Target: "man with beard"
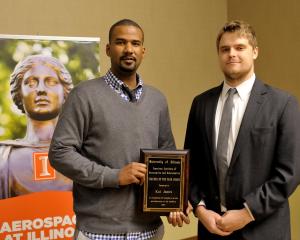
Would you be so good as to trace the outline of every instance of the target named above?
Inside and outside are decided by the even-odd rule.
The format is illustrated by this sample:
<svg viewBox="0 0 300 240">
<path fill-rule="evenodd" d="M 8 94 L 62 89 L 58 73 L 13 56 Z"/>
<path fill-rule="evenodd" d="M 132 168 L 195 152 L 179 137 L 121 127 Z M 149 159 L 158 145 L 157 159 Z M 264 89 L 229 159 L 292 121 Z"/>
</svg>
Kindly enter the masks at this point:
<svg viewBox="0 0 300 240">
<path fill-rule="evenodd" d="M 255 32 L 250 25 L 242 21 L 232 21 L 225 24 L 220 30 L 216 44 L 220 66 L 225 78 L 222 84 L 195 97 L 191 109 L 186 134 L 185 148 L 190 149 L 190 201 L 194 208 L 195 216 L 199 219 L 198 230 L 199 240 L 263 240 L 267 239 L 278 240 L 291 240 L 289 207 L 288 198 L 296 188 L 299 181 L 300 134 L 299 127 L 300 117 L 299 106 L 295 97 L 286 92 L 279 90 L 264 83 L 257 78 L 254 71 L 254 63 L 259 54 Z"/>
<path fill-rule="evenodd" d="M 175 149 L 175 145 L 171 127 L 167 103 L 165 97 L 158 90 L 143 83 L 141 76 L 136 72 L 144 56 L 145 50 L 143 45 L 144 35 L 142 28 L 132 20 L 124 19 L 114 24 L 109 30 L 109 42 L 106 47 L 106 52 L 111 60 L 111 68 L 103 77 L 85 82 L 77 86 L 70 94 L 58 122 L 52 141 L 49 154 L 51 164 L 59 171 L 74 181 L 73 193 L 74 199 L 74 206 L 77 222 L 75 239 L 162 239 L 163 233 L 163 223 L 157 214 L 143 213 L 138 207 L 138 196 L 140 185 L 144 182 L 146 171 L 146 165 L 139 162 L 141 148 L 156 149 Z M 182 226 L 183 222 L 189 223 L 189 219 L 183 213 L 175 212 L 170 217 L 172 224 Z"/>
<path fill-rule="evenodd" d="M 10 79 L 11 92 L 12 98 L 15 104 L 27 117 L 27 128 L 25 137 L 23 139 L 0 141 L 0 199 L 12 197 L 30 193 L 51 190 L 72 190 L 72 181 L 56 171 L 50 166 L 48 159 L 48 151 L 53 132 L 62 106 L 65 99 L 68 94 L 73 87 L 71 76 L 64 66 L 57 59 L 53 57 L 38 55 L 32 55 L 27 57 L 16 65 Z"/>
</svg>

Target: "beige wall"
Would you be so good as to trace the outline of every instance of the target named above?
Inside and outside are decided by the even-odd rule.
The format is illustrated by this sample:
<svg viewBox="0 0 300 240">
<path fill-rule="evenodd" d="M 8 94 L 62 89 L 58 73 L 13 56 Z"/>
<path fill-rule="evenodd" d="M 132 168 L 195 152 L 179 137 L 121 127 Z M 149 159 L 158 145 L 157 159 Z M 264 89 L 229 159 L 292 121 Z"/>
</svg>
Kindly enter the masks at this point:
<svg viewBox="0 0 300 240">
<path fill-rule="evenodd" d="M 101 67 L 101 73 L 104 74 L 109 66 L 109 60 L 105 55 L 105 45 L 107 41 L 107 33 L 111 24 L 122 18 L 132 18 L 142 25 L 145 31 L 146 57 L 140 69 L 141 74 L 146 82 L 159 88 L 164 92 L 169 102 L 173 129 L 178 147 L 182 148 L 183 144 L 187 117 L 191 102 L 195 95 L 219 83 L 223 76 L 218 69 L 215 47 L 215 37 L 221 25 L 227 20 L 227 11 L 230 18 L 242 18 L 252 23 L 257 30 L 259 38 L 261 50 L 257 66 L 257 73 L 264 80 L 292 92 L 300 99 L 300 91 L 296 76 L 300 75 L 300 68 L 295 65 L 299 57 L 300 20 L 295 11 L 299 5 L 298 0 L 275 1 L 255 0 L 244 0 L 242 6 L 239 0 L 229 0 L 228 4 L 223 0 L 130 0 L 126 1 L 118 0 L 53 0 L 49 1 L 37 0 L 1 0 L 0 15 L 0 33 L 7 34 L 47 35 L 101 37 L 100 57 Z M 166 223 L 166 240 L 176 240 L 196 235 L 196 222 L 194 219 L 191 225 L 183 228 L 174 228 Z M 300 197 L 299 190 L 291 200 L 293 210 L 298 212 L 293 214 L 293 240 L 300 239 L 296 229 L 296 223 L 299 227 L 299 209 L 296 204 Z"/>
<path fill-rule="evenodd" d="M 142 25 L 145 31 L 146 56 L 140 70 L 146 82 L 159 88 L 165 93 L 169 101 L 174 133 L 177 141 L 178 147 L 182 147 L 187 115 L 193 97 L 198 93 L 216 84 L 220 78 L 220 74 L 217 70 L 217 65 L 214 45 L 215 37 L 219 27 L 226 19 L 226 2 L 222 0 L 153 0 L 149 1 L 143 0 L 130 0 L 126 1 L 118 0 L 53 0 L 49 1 L 37 0 L 0 0 L 1 4 L 0 13 L 0 33 L 7 34 L 51 35 L 66 36 L 76 36 L 101 37 L 101 47 L 100 51 L 101 73 L 104 74 L 109 66 L 109 60 L 105 55 L 105 45 L 107 41 L 107 33 L 111 24 L 122 18 L 132 18 Z"/>
<path fill-rule="evenodd" d="M 269 0 L 243 0 L 241 5 L 241 0 L 228 0 L 228 19 L 243 19 L 253 25 L 256 31 L 259 43 L 260 50 L 258 59 L 256 65 L 256 72 L 259 77 L 266 82 L 279 88 L 287 90 L 296 96 L 300 102 L 300 67 L 299 63 L 300 55 L 300 17 L 299 13 L 300 7 L 300 2 L 296 0 L 275 1 Z M 293 195 L 290 200 L 292 216 L 292 239 L 296 240 L 300 239 L 300 204 L 300 186 Z"/>
<path fill-rule="evenodd" d="M 217 70 L 217 65 L 214 44 L 216 33 L 219 27 L 226 19 L 226 2 L 222 0 L 152 0 L 148 1 L 144 0 L 53 0 L 49 1 L 39 0 L 1 0 L 0 15 L 0 34 L 18 34 L 43 35 L 101 37 L 100 57 L 101 67 L 101 73 L 104 74 L 109 66 L 109 60 L 105 55 L 105 48 L 109 26 L 121 18 L 131 18 L 137 21 L 144 28 L 146 52 L 145 60 L 141 66 L 140 72 L 147 83 L 155 86 L 165 93 L 169 103 L 174 133 L 178 147 L 182 149 L 187 117 L 191 102 L 194 96 L 219 82 L 220 74 Z M 176 240 L 196 235 L 196 222 L 195 220 L 187 227 L 175 229 L 166 223 L 166 240 Z"/>
</svg>

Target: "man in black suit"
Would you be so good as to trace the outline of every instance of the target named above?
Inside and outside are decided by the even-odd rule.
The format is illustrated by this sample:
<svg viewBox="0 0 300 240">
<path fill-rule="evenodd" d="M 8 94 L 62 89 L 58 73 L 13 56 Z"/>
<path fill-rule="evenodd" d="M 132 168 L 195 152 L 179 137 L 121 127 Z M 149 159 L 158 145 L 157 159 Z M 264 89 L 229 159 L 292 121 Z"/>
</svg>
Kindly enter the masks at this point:
<svg viewBox="0 0 300 240">
<path fill-rule="evenodd" d="M 225 78 L 222 84 L 199 95 L 193 101 L 189 117 L 186 135 L 185 147 L 191 151 L 190 182 L 190 201 L 193 206 L 195 215 L 199 219 L 198 234 L 200 240 L 226 239 L 235 240 L 247 239 L 256 240 L 286 240 L 291 239 L 290 228 L 290 220 L 288 198 L 296 188 L 299 182 L 300 140 L 300 132 L 298 126 L 300 122 L 300 115 L 299 106 L 296 99 L 289 94 L 265 84 L 256 78 L 254 71 L 254 62 L 258 55 L 258 50 L 255 32 L 249 24 L 241 21 L 233 21 L 226 24 L 221 30 L 217 39 L 217 47 L 219 62 Z M 232 87 L 232 94 L 227 93 Z"/>
</svg>

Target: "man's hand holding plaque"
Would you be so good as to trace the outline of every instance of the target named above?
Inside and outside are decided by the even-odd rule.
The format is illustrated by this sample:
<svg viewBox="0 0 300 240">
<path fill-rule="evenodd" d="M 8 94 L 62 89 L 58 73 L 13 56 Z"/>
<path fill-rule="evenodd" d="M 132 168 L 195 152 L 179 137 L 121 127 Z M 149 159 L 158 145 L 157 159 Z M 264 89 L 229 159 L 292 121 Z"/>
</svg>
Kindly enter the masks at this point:
<svg viewBox="0 0 300 240">
<path fill-rule="evenodd" d="M 188 203 L 188 206 L 185 212 L 170 212 L 169 216 L 167 217 L 169 224 L 171 224 L 175 227 L 177 226 L 182 227 L 184 223 L 187 224 L 191 223 L 190 222 L 189 216 L 188 216 L 190 212 L 192 212 L 193 209 L 190 203 Z"/>
<path fill-rule="evenodd" d="M 142 185 L 143 184 L 145 180 L 146 168 L 146 164 L 142 163 L 133 162 L 128 164 L 120 170 L 119 175 L 119 185 L 122 186 L 126 185 L 133 184 L 133 183 Z"/>
</svg>

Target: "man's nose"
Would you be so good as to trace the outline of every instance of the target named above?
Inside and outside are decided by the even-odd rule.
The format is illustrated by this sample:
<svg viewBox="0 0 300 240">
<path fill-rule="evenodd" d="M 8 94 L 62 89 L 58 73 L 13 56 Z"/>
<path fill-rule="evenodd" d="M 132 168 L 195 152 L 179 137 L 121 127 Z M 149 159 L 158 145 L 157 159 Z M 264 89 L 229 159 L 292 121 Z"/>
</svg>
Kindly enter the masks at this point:
<svg viewBox="0 0 300 240">
<path fill-rule="evenodd" d="M 232 47 L 229 51 L 229 56 L 235 56 L 236 54 L 236 50 L 233 48 Z"/>
<path fill-rule="evenodd" d="M 125 52 L 127 52 L 132 53 L 133 51 L 133 47 L 131 43 L 126 43 L 125 46 Z"/>
</svg>

